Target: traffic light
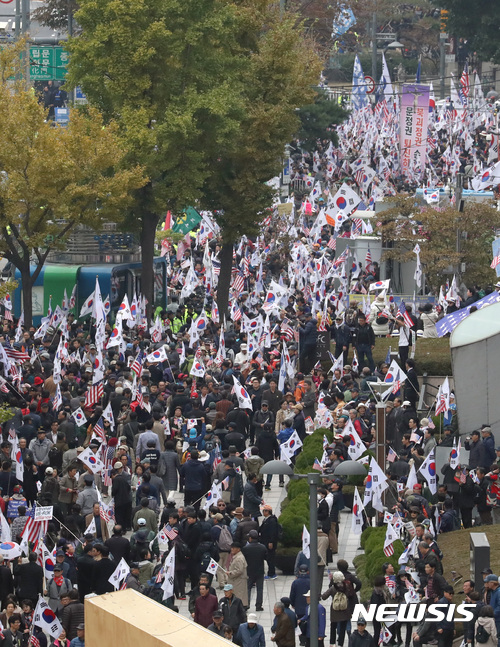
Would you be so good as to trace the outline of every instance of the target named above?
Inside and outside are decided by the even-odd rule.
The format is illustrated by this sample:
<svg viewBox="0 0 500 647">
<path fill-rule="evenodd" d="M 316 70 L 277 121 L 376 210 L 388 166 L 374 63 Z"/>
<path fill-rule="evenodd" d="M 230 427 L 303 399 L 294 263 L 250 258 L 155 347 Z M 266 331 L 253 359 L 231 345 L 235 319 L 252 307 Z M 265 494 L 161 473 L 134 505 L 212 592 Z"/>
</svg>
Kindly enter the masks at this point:
<svg viewBox="0 0 500 647">
<path fill-rule="evenodd" d="M 447 33 L 448 31 L 448 16 L 449 12 L 446 10 L 441 10 L 440 13 L 440 29 L 441 33 Z"/>
</svg>

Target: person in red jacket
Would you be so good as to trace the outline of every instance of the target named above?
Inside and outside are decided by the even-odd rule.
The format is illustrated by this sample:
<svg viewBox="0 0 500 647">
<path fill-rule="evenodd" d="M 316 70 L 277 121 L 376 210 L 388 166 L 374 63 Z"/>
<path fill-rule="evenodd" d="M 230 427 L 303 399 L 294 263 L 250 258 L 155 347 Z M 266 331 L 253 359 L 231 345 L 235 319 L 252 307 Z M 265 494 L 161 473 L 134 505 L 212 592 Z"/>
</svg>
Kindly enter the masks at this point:
<svg viewBox="0 0 500 647">
<path fill-rule="evenodd" d="M 201 583 L 199 586 L 200 595 L 196 600 L 195 604 L 194 621 L 206 628 L 213 623 L 213 614 L 218 608 L 218 601 L 216 596 L 210 593 L 210 588 L 208 584 Z"/>
</svg>

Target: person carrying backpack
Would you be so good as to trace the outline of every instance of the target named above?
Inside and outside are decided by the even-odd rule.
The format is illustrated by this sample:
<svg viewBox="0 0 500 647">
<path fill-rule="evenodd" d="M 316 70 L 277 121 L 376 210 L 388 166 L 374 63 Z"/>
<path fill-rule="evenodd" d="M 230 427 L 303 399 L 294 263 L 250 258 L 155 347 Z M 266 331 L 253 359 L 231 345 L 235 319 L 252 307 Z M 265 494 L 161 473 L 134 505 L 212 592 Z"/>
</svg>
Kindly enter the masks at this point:
<svg viewBox="0 0 500 647">
<path fill-rule="evenodd" d="M 332 600 L 330 618 L 330 645 L 338 644 L 338 647 L 343 647 L 348 622 L 352 615 L 356 597 L 352 582 L 346 579 L 344 575 L 341 571 L 335 571 L 332 576 L 331 581 L 331 587 L 320 597 L 324 600 L 331 596 Z"/>
</svg>

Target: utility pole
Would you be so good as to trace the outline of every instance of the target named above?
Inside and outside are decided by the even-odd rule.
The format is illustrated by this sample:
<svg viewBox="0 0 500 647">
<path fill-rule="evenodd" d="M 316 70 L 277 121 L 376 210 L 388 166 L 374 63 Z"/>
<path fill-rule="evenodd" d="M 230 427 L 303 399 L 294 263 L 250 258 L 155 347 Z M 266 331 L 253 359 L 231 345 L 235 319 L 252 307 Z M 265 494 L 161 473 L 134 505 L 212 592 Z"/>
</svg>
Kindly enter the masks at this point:
<svg viewBox="0 0 500 647">
<path fill-rule="evenodd" d="M 372 77 L 375 83 L 377 83 L 377 13 L 373 11 L 372 18 Z"/>
<path fill-rule="evenodd" d="M 445 95 L 445 77 L 446 71 L 445 60 L 445 42 L 447 38 L 447 34 L 443 33 L 440 33 L 439 46 L 440 44 L 440 99 L 444 101 Z"/>
<path fill-rule="evenodd" d="M 457 173 L 456 178 L 455 201 L 455 206 L 458 212 L 463 212 L 464 205 L 462 200 L 463 190 L 463 183 L 464 173 Z M 458 256 L 461 251 L 461 238 L 460 221 L 460 217 L 457 218 L 456 239 L 456 250 Z M 457 263 L 457 271 L 458 287 L 461 283 L 461 273 L 462 269 L 460 260 Z"/>
</svg>

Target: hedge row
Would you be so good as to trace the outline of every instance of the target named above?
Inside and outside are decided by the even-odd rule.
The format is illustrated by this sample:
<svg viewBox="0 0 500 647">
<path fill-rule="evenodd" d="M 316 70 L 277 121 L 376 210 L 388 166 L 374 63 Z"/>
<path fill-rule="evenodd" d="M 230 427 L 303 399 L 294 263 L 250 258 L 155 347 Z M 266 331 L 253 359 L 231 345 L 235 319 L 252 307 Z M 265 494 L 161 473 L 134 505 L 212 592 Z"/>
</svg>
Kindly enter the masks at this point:
<svg viewBox="0 0 500 647">
<path fill-rule="evenodd" d="M 382 565 L 387 562 L 392 563 L 397 573 L 399 569 L 398 560 L 404 550 L 403 543 L 399 540 L 393 543 L 394 550 L 394 554 L 388 558 L 383 551 L 386 532 L 386 526 L 381 527 L 370 527 L 363 531 L 361 538 L 361 548 L 365 551 L 364 555 L 357 556 L 354 561 L 357 575 L 362 582 L 362 601 L 365 602 L 370 597 L 374 579 L 378 575 L 382 574 Z"/>
</svg>

